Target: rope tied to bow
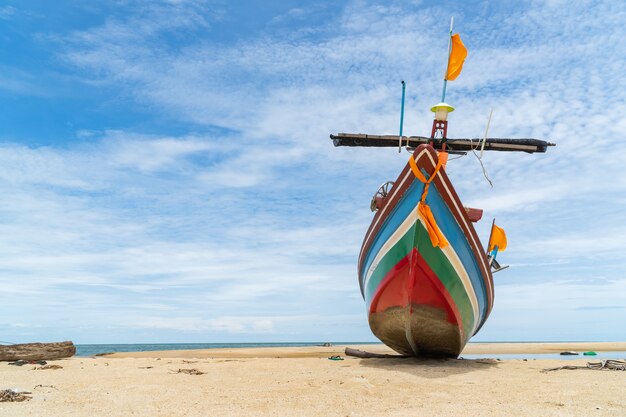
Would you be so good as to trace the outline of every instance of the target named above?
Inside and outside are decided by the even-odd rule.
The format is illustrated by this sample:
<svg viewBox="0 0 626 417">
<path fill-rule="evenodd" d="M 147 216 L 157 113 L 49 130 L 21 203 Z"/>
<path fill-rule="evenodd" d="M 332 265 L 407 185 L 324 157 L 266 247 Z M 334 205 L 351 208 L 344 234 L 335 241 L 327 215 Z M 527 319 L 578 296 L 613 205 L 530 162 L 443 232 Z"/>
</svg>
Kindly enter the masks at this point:
<svg viewBox="0 0 626 417">
<path fill-rule="evenodd" d="M 430 184 L 435 177 L 442 166 L 444 166 L 447 159 L 447 153 L 444 155 L 438 156 L 438 161 L 434 171 L 427 179 L 417 166 L 413 154 L 409 159 L 409 165 L 413 173 L 418 180 L 424 184 L 424 189 L 419 203 L 418 204 L 418 212 L 424 221 L 428 233 L 431 241 L 432 245 L 443 249 L 449 245 L 438 226 L 431 210 L 425 200 L 428 194 Z"/>
</svg>

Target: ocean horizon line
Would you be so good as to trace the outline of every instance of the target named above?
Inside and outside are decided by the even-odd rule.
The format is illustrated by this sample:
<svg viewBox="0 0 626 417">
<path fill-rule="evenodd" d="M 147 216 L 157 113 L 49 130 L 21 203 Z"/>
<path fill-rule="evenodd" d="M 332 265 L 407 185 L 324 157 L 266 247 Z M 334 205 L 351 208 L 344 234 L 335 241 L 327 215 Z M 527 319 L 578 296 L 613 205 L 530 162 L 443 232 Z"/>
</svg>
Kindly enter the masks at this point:
<svg viewBox="0 0 626 417">
<path fill-rule="evenodd" d="M 108 344 L 75 344 L 77 351 L 75 356 L 90 356 L 108 353 L 180 350 L 224 349 L 287 347 L 310 347 L 330 345 L 375 345 L 383 343 L 379 341 L 359 342 L 352 341 L 350 342 L 342 341 L 319 341 L 315 342 L 252 342 L 222 343 L 217 342 L 205 343 L 198 342 L 190 343 L 130 343 L 118 344 L 114 343 Z M 511 343 L 526 344 L 549 343 L 601 343 L 603 342 L 580 341 L 488 341 L 478 341 L 469 343 L 479 343 L 500 344 Z"/>
</svg>

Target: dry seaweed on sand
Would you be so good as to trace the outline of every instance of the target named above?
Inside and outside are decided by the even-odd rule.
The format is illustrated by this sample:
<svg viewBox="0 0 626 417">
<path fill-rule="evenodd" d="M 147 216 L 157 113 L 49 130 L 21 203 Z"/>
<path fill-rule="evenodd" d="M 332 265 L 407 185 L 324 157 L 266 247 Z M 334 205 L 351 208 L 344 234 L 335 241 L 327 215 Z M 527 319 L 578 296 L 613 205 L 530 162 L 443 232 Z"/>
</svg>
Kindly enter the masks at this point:
<svg viewBox="0 0 626 417">
<path fill-rule="evenodd" d="M 6 389 L 4 390 L 0 390 L 0 402 L 21 402 L 26 401 L 31 399 L 30 392 L 18 392 L 11 389 Z"/>
<path fill-rule="evenodd" d="M 49 385 L 37 384 L 33 389 L 33 390 L 37 390 L 39 388 L 51 388 L 57 390 L 59 389 L 54 386 L 55 385 Z"/>
<path fill-rule="evenodd" d="M 182 373 L 190 375 L 202 375 L 206 373 L 194 368 L 193 368 L 189 369 L 179 369 L 176 371 L 171 372 L 177 374 Z"/>
<path fill-rule="evenodd" d="M 27 364 L 41 365 L 45 365 L 48 363 L 44 360 L 24 360 L 20 359 L 12 362 L 8 362 L 8 365 L 18 366 L 29 365 Z"/>
<path fill-rule="evenodd" d="M 64 368 L 60 365 L 54 364 L 49 364 L 51 365 L 47 365 L 36 367 L 34 367 L 33 370 L 51 370 L 62 369 Z"/>
<path fill-rule="evenodd" d="M 600 362 L 589 362 L 583 366 L 571 365 L 567 365 L 554 368 L 548 368 L 543 370 L 542 372 L 546 372 L 562 370 L 590 369 L 595 370 L 609 370 L 626 371 L 626 361 L 612 360 L 604 360 Z"/>
</svg>

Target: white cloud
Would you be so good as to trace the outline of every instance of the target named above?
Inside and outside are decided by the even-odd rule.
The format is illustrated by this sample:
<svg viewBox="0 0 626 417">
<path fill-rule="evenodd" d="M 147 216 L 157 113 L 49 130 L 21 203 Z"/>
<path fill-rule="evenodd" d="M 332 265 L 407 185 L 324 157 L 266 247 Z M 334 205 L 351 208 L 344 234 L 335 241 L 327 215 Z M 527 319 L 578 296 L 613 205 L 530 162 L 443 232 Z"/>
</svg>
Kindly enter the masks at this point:
<svg viewBox="0 0 626 417">
<path fill-rule="evenodd" d="M 492 315 L 479 336 L 479 340 L 501 340 L 524 341 L 542 340 L 561 341 L 619 341 L 623 336 L 620 332 L 606 330 L 612 328 L 616 329 L 620 327 L 626 302 L 625 292 L 626 280 L 620 277 L 612 280 L 604 280 L 600 283 L 561 281 L 546 282 L 530 284 L 521 282 L 515 284 L 498 286 L 496 293 L 497 300 Z"/>
<path fill-rule="evenodd" d="M 0 8 L 0 19 L 7 20 L 11 18 L 16 15 L 17 11 L 16 7 L 10 6 L 3 6 L 1 7 Z"/>
<path fill-rule="evenodd" d="M 273 331 L 273 322 L 271 318 L 255 317 L 221 317 L 214 319 L 178 318 L 158 318 L 145 321 L 138 323 L 135 327 L 140 327 L 151 329 L 164 329 L 180 331 L 193 331 L 191 332 L 205 331 L 253 334 Z"/>
<path fill-rule="evenodd" d="M 0 225 L 0 265 L 9 272 L 3 282 L 18 278 L 26 282 L 21 293 L 36 305 L 47 293 L 83 312 L 94 306 L 119 309 L 119 321 L 132 317 L 145 328 L 213 332 L 260 332 L 268 328 L 281 335 L 290 328 L 277 318 L 301 310 L 359 314 L 363 339 L 368 336 L 355 273 L 358 249 L 369 221 L 368 200 L 379 184 L 396 176 L 409 156 L 392 149 L 333 149 L 327 134 L 340 131 L 396 133 L 398 121 L 400 79 L 409 84 L 405 133 L 423 134 L 431 129 L 429 108 L 439 97 L 447 12 L 444 6 L 379 5 L 352 1 L 328 26 L 311 28 L 315 36 L 302 36 L 307 22 L 296 19 L 306 11 L 288 11 L 291 21 L 298 22 L 298 34 L 277 36 L 270 30 L 233 42 L 212 42 L 209 32 L 214 16 L 199 2 L 141 3 L 122 17 L 109 17 L 101 26 L 53 36 L 67 65 L 80 70 L 83 81 L 131 99 L 158 118 L 192 124 L 189 130 L 222 127 L 212 134 L 142 135 L 131 129 L 79 132 L 80 141 L 61 147 L 0 146 L 0 190 L 6 198 L 0 209 L 7 222 Z M 495 108 L 490 136 L 548 138 L 559 144 L 545 155 L 487 154 L 484 160 L 496 187 L 489 189 L 473 156 L 449 162 L 448 170 L 462 198 L 469 205 L 485 209 L 485 220 L 476 227 L 484 238 L 493 215 L 510 236 L 509 250 L 501 255 L 503 262 L 519 265 L 517 279 L 532 269 L 531 284 L 565 274 L 583 279 L 588 272 L 586 262 L 595 256 L 622 265 L 626 176 L 619 156 L 624 150 L 623 62 L 609 56 L 623 56 L 623 7 L 617 3 L 571 4 L 567 8 L 532 2 L 491 15 L 467 9 L 457 23 L 470 54 L 461 77 L 449 85 L 448 100 L 458 107 L 450 122 L 451 136 L 481 136 L 490 106 Z M 513 298 L 505 291 L 490 321 L 503 333 L 501 324 L 517 307 L 501 300 L 516 298 L 537 303 L 537 287 L 521 288 Z M 196 29 L 204 36 L 186 38 L 183 46 L 163 45 L 163 41 Z M 529 337 L 544 338 L 547 327 L 531 332 L 540 314 L 528 318 Z M 174 319 L 152 317 L 150 310 L 173 307 Z M 589 305 L 597 306 L 605 294 L 586 287 Z M 564 294 L 581 294 L 577 286 L 554 284 Z M 9 284 L 0 290 L 12 297 L 21 290 Z M 563 308 L 581 303 L 581 299 L 561 298 Z M 53 303 L 41 306 L 46 313 L 59 306 Z M 239 318 L 239 310 L 255 309 Z"/>
</svg>

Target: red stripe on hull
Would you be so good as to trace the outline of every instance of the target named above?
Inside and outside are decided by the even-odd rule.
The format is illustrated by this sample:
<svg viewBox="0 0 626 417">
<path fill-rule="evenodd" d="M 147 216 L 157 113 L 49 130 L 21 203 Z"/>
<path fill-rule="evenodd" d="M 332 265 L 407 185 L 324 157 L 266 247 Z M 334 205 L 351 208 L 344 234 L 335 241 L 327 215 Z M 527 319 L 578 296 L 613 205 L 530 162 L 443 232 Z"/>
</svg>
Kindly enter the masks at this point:
<svg viewBox="0 0 626 417">
<path fill-rule="evenodd" d="M 403 307 L 407 305 L 409 300 L 409 295 L 407 283 L 410 277 L 410 260 L 412 256 L 412 251 L 398 262 L 386 275 L 380 283 L 373 296 L 369 313 L 382 312 L 390 307 L 399 306 Z"/>
<path fill-rule="evenodd" d="M 403 353 L 418 354 L 415 349 L 436 353 L 438 347 L 431 344 L 438 342 L 430 336 L 431 330 L 441 324 L 445 324 L 447 334 L 456 333 L 454 346 L 461 350 L 466 341 L 461 317 L 456 304 L 448 291 L 417 250 L 413 248 L 411 252 L 391 269 L 381 282 L 374 295 L 369 309 L 370 325 L 374 334 L 391 347 Z M 379 315 L 381 319 L 390 312 L 394 317 L 387 326 L 381 326 L 381 321 L 375 319 Z M 447 346 L 443 346 L 442 351 L 457 356 L 460 351 L 448 351 Z M 395 326 L 395 330 L 388 327 Z"/>
<path fill-rule="evenodd" d="M 415 286 L 417 292 L 423 292 L 429 296 L 420 298 L 426 301 L 421 303 L 418 298 L 414 303 L 419 305 L 423 304 L 441 306 L 446 312 L 449 322 L 458 326 L 463 339 L 463 327 L 461 315 L 456 304 L 451 295 L 440 280 L 421 255 L 414 248 L 415 256 L 415 261 L 416 271 L 414 277 L 421 277 L 421 281 L 417 282 Z M 434 304 L 428 304 L 427 300 Z"/>
<path fill-rule="evenodd" d="M 493 278 L 485 256 L 485 252 L 456 192 L 453 187 L 444 169 L 442 169 L 435 177 L 432 184 L 436 187 L 441 196 L 460 226 L 469 242 L 476 260 L 482 273 L 482 277 L 487 289 L 488 308 L 483 323 L 490 314 L 493 304 Z M 358 263 L 358 270 L 361 271 L 368 251 L 380 229 L 388 216 L 393 212 L 393 208 L 397 205 L 408 188 L 415 179 L 412 175 L 408 175 L 410 170 L 408 163 L 401 172 L 384 203 L 383 208 L 377 211 L 369 227 L 362 245 Z M 434 149 L 428 145 L 421 145 L 413 152 L 417 167 L 425 169 L 431 176 L 434 171 L 437 159 L 437 155 Z M 359 283 L 363 294 L 363 276 L 359 276 Z M 444 184 L 448 190 L 444 192 Z M 459 208 L 454 209 L 455 205 Z"/>
</svg>

